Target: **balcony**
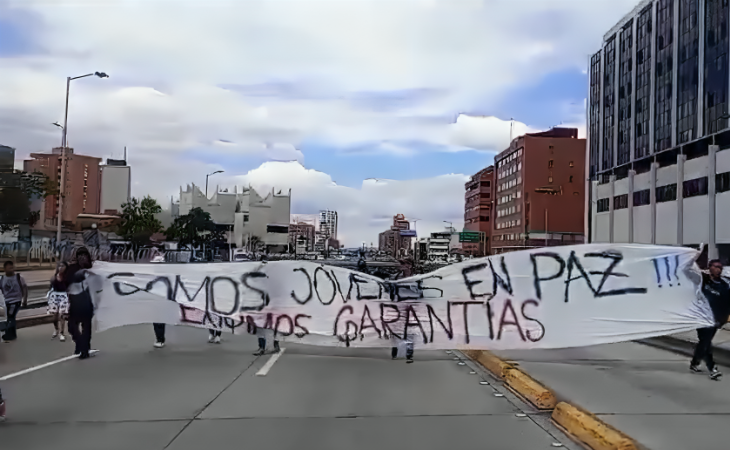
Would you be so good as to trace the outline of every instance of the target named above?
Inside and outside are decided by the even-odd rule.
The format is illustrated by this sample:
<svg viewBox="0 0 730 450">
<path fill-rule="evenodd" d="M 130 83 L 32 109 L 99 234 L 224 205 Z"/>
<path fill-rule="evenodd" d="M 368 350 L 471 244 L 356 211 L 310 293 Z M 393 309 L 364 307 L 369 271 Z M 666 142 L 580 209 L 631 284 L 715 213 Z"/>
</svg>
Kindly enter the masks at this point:
<svg viewBox="0 0 730 450">
<path fill-rule="evenodd" d="M 465 199 L 467 199 L 478 194 L 490 194 L 490 198 L 491 196 L 491 188 L 482 185 L 473 189 L 470 189 L 466 190 L 465 195 Z"/>
</svg>

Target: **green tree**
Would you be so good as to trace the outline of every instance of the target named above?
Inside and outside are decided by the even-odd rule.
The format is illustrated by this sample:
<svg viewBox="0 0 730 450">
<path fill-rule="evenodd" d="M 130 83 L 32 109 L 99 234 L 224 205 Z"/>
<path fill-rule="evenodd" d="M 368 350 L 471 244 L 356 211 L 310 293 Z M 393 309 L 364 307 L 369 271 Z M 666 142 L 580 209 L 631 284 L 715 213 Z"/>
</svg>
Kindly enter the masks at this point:
<svg viewBox="0 0 730 450">
<path fill-rule="evenodd" d="M 176 218 L 174 222 L 165 232 L 168 239 L 172 240 L 176 240 L 181 247 L 194 248 L 205 246 L 210 246 L 213 242 L 225 239 L 224 233 L 218 230 L 209 213 L 199 208 L 194 208 L 187 214 Z"/>
<path fill-rule="evenodd" d="M 49 196 L 58 194 L 58 187 L 45 175 L 39 172 L 27 173 L 29 172 L 19 171 L 20 177 L 20 183 L 19 187 L 21 192 L 25 197 L 25 201 L 29 203 L 35 198 L 39 198 L 44 199 Z M 32 227 L 36 224 L 40 217 L 40 211 L 30 211 L 27 224 Z M 19 226 L 16 224 L 0 224 L 0 233 L 14 230 Z"/>
<path fill-rule="evenodd" d="M 136 198 L 132 198 L 130 202 L 122 204 L 122 220 L 117 233 L 126 240 L 130 241 L 135 249 L 150 243 L 151 236 L 158 232 L 162 231 L 163 227 L 161 223 L 155 216 L 163 210 L 154 198 L 147 196 L 140 201 Z"/>
</svg>

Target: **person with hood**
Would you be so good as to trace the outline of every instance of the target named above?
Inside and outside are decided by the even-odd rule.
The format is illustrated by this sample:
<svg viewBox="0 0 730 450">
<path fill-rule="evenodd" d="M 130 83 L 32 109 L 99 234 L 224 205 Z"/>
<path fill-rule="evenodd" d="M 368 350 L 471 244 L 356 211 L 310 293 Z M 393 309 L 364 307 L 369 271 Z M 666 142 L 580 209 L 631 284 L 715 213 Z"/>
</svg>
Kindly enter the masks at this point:
<svg viewBox="0 0 730 450">
<path fill-rule="evenodd" d="M 722 375 L 715 363 L 713 356 L 712 340 L 719 329 L 728 322 L 730 315 L 730 284 L 722 278 L 723 264 L 718 260 L 710 260 L 708 273 L 702 273 L 702 285 L 701 289 L 712 310 L 715 322 L 714 326 L 697 329 L 698 340 L 690 366 L 690 370 L 694 372 L 701 372 L 700 364 L 704 359 L 711 379 L 718 380 Z"/>
<path fill-rule="evenodd" d="M 87 281 L 87 271 L 92 268 L 93 263 L 89 250 L 85 247 L 81 247 L 76 250 L 74 259 L 69 265 L 65 272 L 65 280 L 68 287 L 69 309 L 68 329 L 75 343 L 75 354 L 79 355 L 79 359 L 87 359 L 90 355 L 90 347 L 92 332 L 92 321 L 94 314 L 94 307 Z"/>
</svg>

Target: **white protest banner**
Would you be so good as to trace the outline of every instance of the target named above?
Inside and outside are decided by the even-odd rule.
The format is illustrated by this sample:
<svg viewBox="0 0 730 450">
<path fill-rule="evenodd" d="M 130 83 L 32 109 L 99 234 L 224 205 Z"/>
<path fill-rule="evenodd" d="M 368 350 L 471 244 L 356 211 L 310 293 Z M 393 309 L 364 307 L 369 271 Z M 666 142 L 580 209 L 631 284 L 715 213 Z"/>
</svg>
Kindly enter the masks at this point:
<svg viewBox="0 0 730 450">
<path fill-rule="evenodd" d="M 355 271 L 309 262 L 289 261 L 204 264 L 135 264 L 95 263 L 89 280 L 96 307 L 95 325 L 98 331 L 125 325 L 156 322 L 220 329 L 240 333 L 254 333 L 262 328 L 274 331 L 280 340 L 319 345 L 346 345 L 356 347 L 390 347 L 397 340 L 410 339 L 418 348 L 435 349 L 462 348 L 499 350 L 510 349 L 557 348 L 603 344 L 683 332 L 713 324 L 712 314 L 699 289 L 700 280 L 694 261 L 698 253 L 690 248 L 656 246 L 595 244 L 526 250 L 454 264 L 428 274 L 390 282 Z"/>
</svg>

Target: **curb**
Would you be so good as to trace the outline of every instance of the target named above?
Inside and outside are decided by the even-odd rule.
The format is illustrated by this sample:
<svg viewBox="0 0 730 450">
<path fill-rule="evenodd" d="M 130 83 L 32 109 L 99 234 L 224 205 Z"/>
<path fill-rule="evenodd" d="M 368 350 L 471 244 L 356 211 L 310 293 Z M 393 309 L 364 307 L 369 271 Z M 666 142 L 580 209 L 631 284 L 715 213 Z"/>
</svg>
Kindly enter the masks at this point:
<svg viewBox="0 0 730 450">
<path fill-rule="evenodd" d="M 566 402 L 558 402 L 554 393 L 549 389 L 520 369 L 513 363 L 506 362 L 490 352 L 470 350 L 461 352 L 484 367 L 496 377 L 504 382 L 507 387 L 539 410 L 544 411 L 552 411 L 551 417 L 554 423 L 564 431 L 568 436 L 593 450 L 636 450 L 640 447 L 630 438 L 599 419 L 594 415 Z"/>
<path fill-rule="evenodd" d="M 504 380 L 509 388 L 525 399 L 539 410 L 551 410 L 555 408 L 558 402 L 553 392 L 539 383 L 520 369 L 516 368 L 506 368 L 503 373 Z"/>
<path fill-rule="evenodd" d="M 500 380 L 504 379 L 505 371 L 514 367 L 513 363 L 506 362 L 496 356 L 490 352 L 486 351 L 472 350 L 462 351 L 466 356 L 482 365 L 484 367 Z"/>
<path fill-rule="evenodd" d="M 53 323 L 53 316 L 48 314 L 19 318 L 16 321 L 16 325 L 17 329 L 26 328 L 46 324 Z"/>
<path fill-rule="evenodd" d="M 608 425 L 592 414 L 586 412 L 579 409 L 574 406 L 564 402 L 560 402 L 553 411 L 551 419 L 572 436 L 589 447 L 594 450 L 637 450 L 638 446 L 634 441 L 622 433 Z"/>
</svg>

